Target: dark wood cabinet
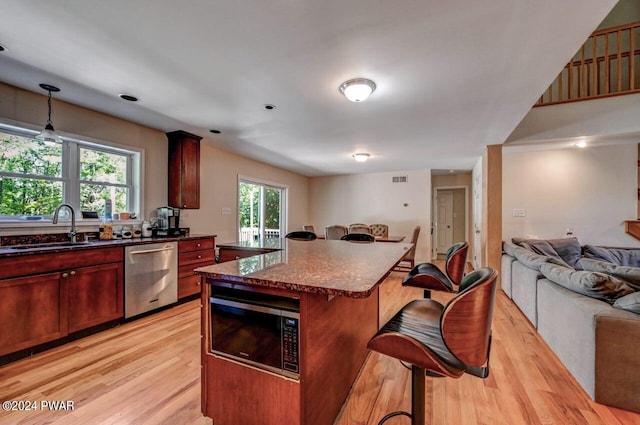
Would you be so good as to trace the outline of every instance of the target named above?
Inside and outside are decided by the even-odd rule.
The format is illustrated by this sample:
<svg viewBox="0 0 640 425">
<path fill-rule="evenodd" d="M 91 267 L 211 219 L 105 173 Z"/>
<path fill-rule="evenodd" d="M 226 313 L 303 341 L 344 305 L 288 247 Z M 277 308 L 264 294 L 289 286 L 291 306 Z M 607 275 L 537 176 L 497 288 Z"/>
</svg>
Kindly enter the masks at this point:
<svg viewBox="0 0 640 425">
<path fill-rule="evenodd" d="M 166 132 L 168 139 L 168 206 L 186 209 L 200 209 L 200 145 L 201 137 L 182 131 Z"/>
<path fill-rule="evenodd" d="M 123 317 L 123 249 L 120 247 L 85 250 L 80 253 L 73 251 L 29 255 L 19 258 L 20 267 L 16 267 L 16 257 L 0 257 L 0 324 L 4 325 L 0 337 L 0 355 L 11 353 L 64 337 L 71 333 Z"/>
<path fill-rule="evenodd" d="M 0 334 L 0 355 L 13 352 L 63 337 L 67 334 L 67 325 L 66 280 L 62 278 L 61 273 L 48 273 L 43 275 L 0 280 L 0 323 L 2 327 Z"/>
<path fill-rule="evenodd" d="M 201 286 L 201 280 L 200 275 L 194 273 L 193 269 L 214 264 L 215 264 L 215 238 L 211 237 L 198 239 L 180 240 L 178 244 L 178 299 L 183 298 L 200 292 Z"/>
<path fill-rule="evenodd" d="M 68 276 L 68 329 L 69 333 L 84 329 L 119 318 L 123 316 L 123 264 L 123 262 L 82 268 L 62 273 Z"/>
</svg>

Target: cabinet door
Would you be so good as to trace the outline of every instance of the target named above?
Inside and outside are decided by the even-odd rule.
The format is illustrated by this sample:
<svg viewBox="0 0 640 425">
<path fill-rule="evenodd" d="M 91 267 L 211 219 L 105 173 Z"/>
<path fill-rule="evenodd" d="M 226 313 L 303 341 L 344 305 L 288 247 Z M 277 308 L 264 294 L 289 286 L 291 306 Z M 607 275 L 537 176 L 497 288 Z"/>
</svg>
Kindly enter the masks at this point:
<svg viewBox="0 0 640 425">
<path fill-rule="evenodd" d="M 169 143 L 168 198 L 169 206 L 186 209 L 199 209 L 200 187 L 199 183 L 200 177 L 200 137 L 183 131 L 167 133 Z"/>
<path fill-rule="evenodd" d="M 2 327 L 0 334 L 0 355 L 6 354 L 60 338 L 67 335 L 67 281 L 62 277 L 62 273 L 49 273 L 26 277 L 0 280 L 0 323 Z"/>
<path fill-rule="evenodd" d="M 123 263 L 114 263 L 103 265 L 76 269 L 68 271 L 68 332 L 73 332 L 123 317 Z"/>
</svg>

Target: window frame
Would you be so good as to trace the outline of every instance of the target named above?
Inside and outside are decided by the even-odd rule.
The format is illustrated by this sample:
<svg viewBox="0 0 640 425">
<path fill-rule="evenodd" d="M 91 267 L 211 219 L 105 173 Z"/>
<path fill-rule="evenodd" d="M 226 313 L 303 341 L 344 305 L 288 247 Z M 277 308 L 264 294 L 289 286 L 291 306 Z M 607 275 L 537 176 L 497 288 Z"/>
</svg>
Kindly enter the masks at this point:
<svg viewBox="0 0 640 425">
<path fill-rule="evenodd" d="M 96 138 L 57 131 L 63 141 L 62 164 L 62 172 L 60 177 L 55 177 L 24 174 L 0 171 L 1 176 L 24 178 L 34 178 L 52 181 L 63 181 L 63 198 L 62 202 L 70 204 L 76 212 L 76 221 L 82 222 L 80 211 L 81 194 L 80 190 L 81 184 L 95 184 L 96 182 L 80 180 L 80 148 L 127 156 L 127 184 L 113 183 L 96 183 L 104 186 L 129 187 L 129 193 L 127 201 L 130 210 L 138 213 L 139 217 L 145 217 L 143 197 L 144 149 L 138 147 L 116 143 Z M 34 138 L 42 129 L 33 125 L 4 118 L 0 118 L 0 131 L 22 137 Z M 0 215 L 0 221 L 4 226 L 9 224 L 13 227 L 40 227 L 41 223 L 24 220 L 23 216 L 12 216 Z M 42 216 L 43 220 L 50 219 L 52 215 Z"/>
</svg>

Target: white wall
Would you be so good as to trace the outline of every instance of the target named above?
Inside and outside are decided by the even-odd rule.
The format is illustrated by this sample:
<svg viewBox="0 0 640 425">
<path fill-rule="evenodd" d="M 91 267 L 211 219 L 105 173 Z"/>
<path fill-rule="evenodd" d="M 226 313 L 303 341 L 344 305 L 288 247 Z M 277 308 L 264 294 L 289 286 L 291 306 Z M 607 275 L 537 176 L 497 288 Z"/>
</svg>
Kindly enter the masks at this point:
<svg viewBox="0 0 640 425">
<path fill-rule="evenodd" d="M 627 144 L 596 147 L 533 151 L 526 151 L 505 147 L 503 151 L 503 239 L 533 235 L 543 238 L 561 238 L 569 227 L 583 244 L 590 244 L 614 246 L 639 246 L 640 242 L 624 232 L 624 220 L 637 219 L 637 144 Z M 525 209 L 526 217 L 513 217 L 513 209 Z"/>
<path fill-rule="evenodd" d="M 310 179 L 309 204 L 309 224 L 314 225 L 317 233 L 323 233 L 326 226 L 336 224 L 348 225 L 356 222 L 389 224 L 389 235 L 406 235 L 408 241 L 416 224 L 422 227 L 416 251 L 416 262 L 430 261 L 431 185 L 430 170 L 410 171 L 376 173 L 341 176 L 315 177 Z M 408 183 L 392 183 L 392 176 L 408 176 Z"/>
<path fill-rule="evenodd" d="M 219 242 L 230 242 L 237 240 L 237 197 L 238 175 L 287 186 L 288 206 L 287 231 L 296 230 L 301 230 L 303 225 L 308 223 L 308 203 L 309 178 L 204 145 L 201 145 L 201 208 L 197 210 L 183 210 L 183 216 L 185 224 L 190 226 L 192 231 L 200 233 L 217 233 Z M 222 214 L 222 208 L 228 208 L 231 214 Z"/>
</svg>

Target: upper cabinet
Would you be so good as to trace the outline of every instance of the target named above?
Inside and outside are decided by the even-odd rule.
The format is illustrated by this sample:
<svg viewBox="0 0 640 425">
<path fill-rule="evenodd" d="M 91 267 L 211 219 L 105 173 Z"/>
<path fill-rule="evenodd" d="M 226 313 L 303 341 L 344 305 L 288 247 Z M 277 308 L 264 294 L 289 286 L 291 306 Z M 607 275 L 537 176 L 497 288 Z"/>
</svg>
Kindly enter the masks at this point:
<svg viewBox="0 0 640 425">
<path fill-rule="evenodd" d="M 199 209 L 200 205 L 200 143 L 201 137 L 182 131 L 167 132 L 168 142 L 168 206 L 186 209 Z"/>
</svg>

